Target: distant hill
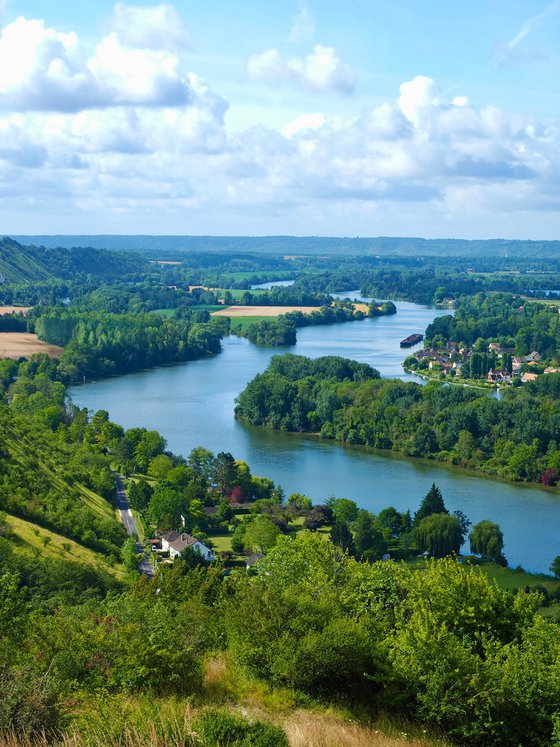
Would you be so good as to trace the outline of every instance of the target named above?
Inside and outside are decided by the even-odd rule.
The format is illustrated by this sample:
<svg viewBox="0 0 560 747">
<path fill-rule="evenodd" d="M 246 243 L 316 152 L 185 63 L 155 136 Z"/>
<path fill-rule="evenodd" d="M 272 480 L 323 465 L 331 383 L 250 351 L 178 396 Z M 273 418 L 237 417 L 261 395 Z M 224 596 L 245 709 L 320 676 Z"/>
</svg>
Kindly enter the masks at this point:
<svg viewBox="0 0 560 747">
<path fill-rule="evenodd" d="M 31 279 L 36 280 L 46 279 L 51 277 L 52 273 L 45 264 L 39 258 L 35 250 L 21 245 L 17 242 L 6 238 L 0 241 L 0 282 L 24 282 Z"/>
<path fill-rule="evenodd" d="M 55 278 L 70 279 L 78 275 L 90 275 L 102 278 L 110 278 L 121 277 L 141 270 L 145 264 L 145 260 L 133 254 L 90 247 L 87 250 L 83 248 L 40 245 L 25 245 L 11 238 L 0 238 L 0 282 L 13 282 L 17 283 Z"/>
<path fill-rule="evenodd" d="M 560 241 L 539 241 L 494 239 L 482 240 L 403 238 L 395 237 L 337 237 L 253 236 L 246 237 L 210 236 L 89 235 L 58 235 L 52 236 L 38 235 L 12 236 L 25 244 L 41 245 L 45 247 L 88 247 L 139 252 L 154 257 L 173 256 L 199 252 L 245 252 L 289 255 L 298 254 L 313 255 L 332 254 L 353 256 L 367 254 L 386 256 L 428 256 L 527 257 L 558 257 L 560 252 Z"/>
</svg>

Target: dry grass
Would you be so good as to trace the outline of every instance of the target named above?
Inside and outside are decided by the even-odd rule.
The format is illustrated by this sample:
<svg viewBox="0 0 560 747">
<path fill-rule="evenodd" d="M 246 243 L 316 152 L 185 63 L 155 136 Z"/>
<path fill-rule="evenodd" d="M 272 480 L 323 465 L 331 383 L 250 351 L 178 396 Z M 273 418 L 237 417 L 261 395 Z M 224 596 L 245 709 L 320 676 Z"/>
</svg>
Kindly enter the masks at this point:
<svg viewBox="0 0 560 747">
<path fill-rule="evenodd" d="M 319 307 L 307 306 L 254 306 L 232 305 L 226 309 L 213 312 L 212 316 L 243 317 L 253 316 L 266 317 L 277 317 L 283 314 L 294 311 L 300 311 L 306 314 L 310 314 L 314 311 L 320 310 Z"/>
<path fill-rule="evenodd" d="M 0 316 L 5 315 L 9 315 L 21 313 L 25 315 L 29 311 L 34 307 L 28 306 L 13 306 L 7 305 L 9 306 L 0 306 Z"/>
<path fill-rule="evenodd" d="M 353 304 L 354 310 L 355 312 L 360 311 L 364 313 L 365 314 L 367 314 L 369 310 L 369 305 L 365 303 L 355 303 Z"/>
<path fill-rule="evenodd" d="M 63 348 L 42 342 L 37 335 L 29 333 L 9 332 L 4 332 L 0 334 L 0 358 L 10 358 L 16 360 L 21 357 L 27 358 L 36 353 L 45 353 L 51 358 L 55 358 L 61 355 Z"/>
<path fill-rule="evenodd" d="M 429 742 L 412 738 L 405 734 L 397 737 L 390 736 L 377 729 L 367 727 L 337 718 L 302 710 L 296 712 L 287 718 L 282 724 L 288 737 L 291 747 L 362 747 L 366 745 L 370 747 L 425 747 Z"/>
</svg>

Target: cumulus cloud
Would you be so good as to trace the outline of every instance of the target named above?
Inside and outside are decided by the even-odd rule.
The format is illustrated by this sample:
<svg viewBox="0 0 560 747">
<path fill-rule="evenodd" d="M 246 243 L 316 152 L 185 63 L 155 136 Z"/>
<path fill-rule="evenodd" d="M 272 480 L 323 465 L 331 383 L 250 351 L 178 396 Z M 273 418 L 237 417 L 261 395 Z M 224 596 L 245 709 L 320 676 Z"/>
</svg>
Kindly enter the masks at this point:
<svg viewBox="0 0 560 747">
<path fill-rule="evenodd" d="M 325 122 L 325 116 L 321 113 L 315 113 L 313 114 L 305 114 L 301 115 L 286 125 L 282 130 L 282 134 L 288 138 L 290 138 L 299 133 L 305 130 L 315 130 L 321 127 Z"/>
<path fill-rule="evenodd" d="M 312 52 L 304 58 L 296 58 L 286 59 L 274 48 L 266 50 L 259 54 L 251 55 L 247 62 L 247 73 L 251 79 L 275 85 L 281 83 L 289 84 L 320 92 L 334 92 L 348 94 L 353 92 L 356 82 L 356 74 L 342 62 L 334 48 L 316 44 Z"/>
<path fill-rule="evenodd" d="M 558 121 L 511 113 L 490 105 L 476 108 L 461 90 L 451 97 L 430 77 L 419 75 L 403 83 L 392 98 L 357 115 L 331 117 L 320 111 L 302 111 L 279 130 L 260 126 L 228 135 L 224 124 L 228 104 L 203 78 L 186 69 L 179 49 L 185 39 L 169 5 L 140 8 L 120 4 L 103 36 L 87 49 L 77 35 L 48 28 L 42 21 L 18 19 L 4 28 L 0 38 L 0 218 L 28 226 L 27 206 L 47 220 L 53 233 L 62 230 L 53 220 L 64 218 L 64 230 L 83 232 L 88 224 L 100 231 L 282 233 L 423 233 L 430 225 L 443 232 L 460 233 L 469 221 L 485 216 L 507 228 L 528 211 L 545 213 L 551 223 L 559 210 L 560 128 Z M 355 79 L 332 48 L 317 45 L 308 57 L 285 59 L 275 48 L 250 59 L 248 69 L 254 79 L 294 85 L 317 92 L 352 90 Z M 165 46 L 157 40 L 170 23 L 180 30 Z"/>
<path fill-rule="evenodd" d="M 181 26 L 175 22 L 173 8 L 165 5 L 141 8 L 119 4 L 116 8 L 115 30 L 100 40 L 90 57 L 75 33 L 62 33 L 46 27 L 43 21 L 20 18 L 4 27 L 0 35 L 0 110 L 21 111 L 78 111 L 83 109 L 121 105 L 166 106 L 182 106 L 193 102 L 195 96 L 188 77 L 182 70 L 180 58 L 174 50 L 158 44 L 164 37 L 173 44 L 183 37 Z M 175 35 L 167 30 L 175 27 Z"/>
</svg>

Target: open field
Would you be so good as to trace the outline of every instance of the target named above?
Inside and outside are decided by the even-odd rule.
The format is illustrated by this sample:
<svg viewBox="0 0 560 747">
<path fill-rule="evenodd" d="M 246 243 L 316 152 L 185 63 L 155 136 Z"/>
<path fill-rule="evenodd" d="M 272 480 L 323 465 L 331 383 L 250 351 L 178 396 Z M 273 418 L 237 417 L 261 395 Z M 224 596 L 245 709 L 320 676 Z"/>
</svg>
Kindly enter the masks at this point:
<svg viewBox="0 0 560 747">
<path fill-rule="evenodd" d="M 21 357 L 29 357 L 34 354 L 39 353 L 45 353 L 51 358 L 59 357 L 63 350 L 61 347 L 50 345 L 41 341 L 35 334 L 14 332 L 4 332 L 0 334 L 0 358 L 6 358 L 17 359 Z"/>
<path fill-rule="evenodd" d="M 0 316 L 16 314 L 21 313 L 25 314 L 30 311 L 34 307 L 28 306 L 0 306 Z"/>
<path fill-rule="evenodd" d="M 510 591 L 522 589 L 528 586 L 542 585 L 550 592 L 556 592 L 560 587 L 560 580 L 552 577 L 539 574 L 532 574 L 522 570 L 506 568 L 493 563 L 484 563 L 479 566 L 488 578 L 495 581 L 501 589 Z"/>
<path fill-rule="evenodd" d="M 560 300 L 556 299 L 539 299 L 528 296 L 520 296 L 525 301 L 542 304 L 550 306 L 560 306 Z"/>
<path fill-rule="evenodd" d="M 314 311 L 318 310 L 318 307 L 310 306 L 249 306 L 233 305 L 226 309 L 213 312 L 212 316 L 225 316 L 233 318 L 248 317 L 277 317 L 292 311 L 300 311 L 306 314 L 310 314 Z"/>
<path fill-rule="evenodd" d="M 360 311 L 364 313 L 365 314 L 367 314 L 369 310 L 369 305 L 365 303 L 354 303 L 353 306 L 354 306 L 354 310 L 355 312 Z"/>
</svg>

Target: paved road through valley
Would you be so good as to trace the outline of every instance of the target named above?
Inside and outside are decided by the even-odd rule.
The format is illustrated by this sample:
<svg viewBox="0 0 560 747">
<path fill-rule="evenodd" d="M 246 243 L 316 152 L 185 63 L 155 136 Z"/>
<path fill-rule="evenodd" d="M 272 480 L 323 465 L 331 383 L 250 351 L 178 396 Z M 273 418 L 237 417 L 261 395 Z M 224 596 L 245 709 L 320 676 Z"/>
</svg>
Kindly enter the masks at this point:
<svg viewBox="0 0 560 747">
<path fill-rule="evenodd" d="M 122 480 L 118 474 L 114 473 L 116 485 L 116 504 L 120 514 L 122 522 L 129 536 L 138 536 L 136 524 L 129 505 L 125 489 Z M 143 545 L 138 541 L 136 545 L 137 552 L 144 555 L 138 566 L 138 571 L 152 579 L 154 572 L 148 557 L 145 553 Z"/>
</svg>

